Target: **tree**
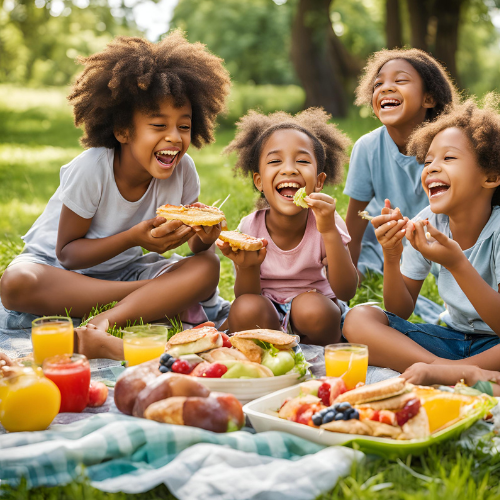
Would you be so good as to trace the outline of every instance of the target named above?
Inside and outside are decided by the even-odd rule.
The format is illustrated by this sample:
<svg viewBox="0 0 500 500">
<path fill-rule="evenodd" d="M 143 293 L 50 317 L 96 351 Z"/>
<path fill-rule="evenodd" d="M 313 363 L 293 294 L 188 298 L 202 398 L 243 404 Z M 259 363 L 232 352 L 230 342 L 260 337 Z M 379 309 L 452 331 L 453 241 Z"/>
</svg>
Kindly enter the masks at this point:
<svg viewBox="0 0 500 500">
<path fill-rule="evenodd" d="M 403 46 L 402 39 L 401 18 L 399 0 L 386 0 L 386 33 L 387 47 L 391 49 Z"/>
</svg>

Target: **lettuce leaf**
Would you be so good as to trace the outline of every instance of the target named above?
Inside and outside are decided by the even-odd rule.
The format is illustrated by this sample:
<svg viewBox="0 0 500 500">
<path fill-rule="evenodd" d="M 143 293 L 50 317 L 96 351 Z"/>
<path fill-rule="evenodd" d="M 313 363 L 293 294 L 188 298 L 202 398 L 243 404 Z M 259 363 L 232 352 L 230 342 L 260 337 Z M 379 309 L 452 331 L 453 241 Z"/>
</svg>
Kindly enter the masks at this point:
<svg viewBox="0 0 500 500">
<path fill-rule="evenodd" d="M 298 189 L 295 194 L 293 200 L 294 204 L 300 207 L 304 208 L 308 208 L 308 206 L 304 199 L 307 195 L 306 190 L 305 192 L 305 187 L 301 187 L 303 188 Z"/>
<path fill-rule="evenodd" d="M 297 352 L 293 352 L 295 362 L 295 367 L 287 373 L 298 373 L 301 379 L 303 377 L 307 374 L 309 366 L 311 366 L 311 364 L 307 362 L 304 355 L 302 351 Z"/>
<path fill-rule="evenodd" d="M 267 351 L 273 356 L 276 356 L 279 351 L 274 345 L 267 342 L 255 339 L 254 340 L 254 341 L 258 346 Z"/>
</svg>

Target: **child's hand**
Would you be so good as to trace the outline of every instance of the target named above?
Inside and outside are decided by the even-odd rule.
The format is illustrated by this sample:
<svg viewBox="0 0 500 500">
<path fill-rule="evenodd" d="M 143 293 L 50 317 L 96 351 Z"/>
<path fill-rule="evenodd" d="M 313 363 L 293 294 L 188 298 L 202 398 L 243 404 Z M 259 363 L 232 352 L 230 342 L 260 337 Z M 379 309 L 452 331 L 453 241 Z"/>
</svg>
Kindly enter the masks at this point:
<svg viewBox="0 0 500 500">
<path fill-rule="evenodd" d="M 335 222 L 335 218 L 336 200 L 330 196 L 324 193 L 312 193 L 303 199 L 313 211 L 316 219 L 317 231 L 323 234 L 337 230 Z"/>
<path fill-rule="evenodd" d="M 221 223 L 213 226 L 192 226 L 192 228 L 196 234 L 202 242 L 208 245 L 212 245 L 218 238 L 220 234 L 221 230 Z"/>
<path fill-rule="evenodd" d="M 408 222 L 408 218 L 402 216 L 399 208 L 393 209 L 390 208 L 390 201 L 386 198 L 385 205 L 380 216 L 374 217 L 371 222 L 375 229 L 375 234 L 379 243 L 383 248 L 385 258 L 393 258 L 399 261 L 403 250 L 402 240 L 405 235 L 405 229 Z"/>
<path fill-rule="evenodd" d="M 256 251 L 232 250 L 230 244 L 217 239 L 216 244 L 223 254 L 225 256 L 232 260 L 236 266 L 241 268 L 260 267 L 265 258 L 267 252 L 266 247 L 268 243 L 266 239 L 262 239 L 263 246 L 261 249 Z"/>
<path fill-rule="evenodd" d="M 173 220 L 167 222 L 165 218 L 161 217 L 157 217 L 142 222 L 130 229 L 134 245 L 138 245 L 150 251 L 159 253 L 161 254 L 169 250 L 177 248 L 190 239 L 195 233 L 191 227 L 184 225 L 181 221 Z"/>
<path fill-rule="evenodd" d="M 465 257 L 459 244 L 442 233 L 435 228 L 426 220 L 414 222 L 412 221 L 408 222 L 406 229 L 406 237 L 413 247 L 421 253 L 424 258 L 444 266 L 449 270 L 462 261 Z M 424 230 L 424 226 L 427 226 L 428 231 L 427 236 Z"/>
</svg>

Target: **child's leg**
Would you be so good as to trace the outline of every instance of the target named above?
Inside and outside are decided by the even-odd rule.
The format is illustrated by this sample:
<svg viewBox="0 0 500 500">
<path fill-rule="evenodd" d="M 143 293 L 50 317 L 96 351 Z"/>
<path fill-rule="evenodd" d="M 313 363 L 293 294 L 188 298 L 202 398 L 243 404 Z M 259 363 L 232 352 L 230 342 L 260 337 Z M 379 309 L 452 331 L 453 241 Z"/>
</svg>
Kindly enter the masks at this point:
<svg viewBox="0 0 500 500">
<path fill-rule="evenodd" d="M 275 307 L 269 299 L 261 295 L 251 294 L 244 294 L 234 300 L 231 306 L 228 319 L 229 328 L 230 332 L 235 332 L 260 328 L 264 328 L 276 330 L 280 330 L 281 328 L 279 317 Z"/>
<path fill-rule="evenodd" d="M 340 328 L 341 312 L 338 306 L 329 298 L 317 292 L 307 292 L 301 294 L 294 298 L 291 309 L 291 321 L 294 332 L 301 336 L 301 342 L 305 344 L 325 345 L 339 342 L 341 335 Z"/>
<path fill-rule="evenodd" d="M 343 328 L 343 334 L 349 342 L 358 343 L 368 345 L 369 351 L 369 363 L 374 366 L 387 367 L 400 372 L 404 372 L 411 365 L 418 362 L 430 363 L 435 362 L 440 362 L 442 359 L 428 351 L 402 333 L 390 327 L 386 314 L 380 309 L 369 306 L 360 306 L 353 309 L 347 313 Z"/>
<path fill-rule="evenodd" d="M 472 356 L 457 360 L 443 359 L 439 358 L 432 363 L 436 364 L 457 365 L 475 365 L 484 370 L 500 371 L 500 345 L 496 345 L 496 346 Z"/>
</svg>

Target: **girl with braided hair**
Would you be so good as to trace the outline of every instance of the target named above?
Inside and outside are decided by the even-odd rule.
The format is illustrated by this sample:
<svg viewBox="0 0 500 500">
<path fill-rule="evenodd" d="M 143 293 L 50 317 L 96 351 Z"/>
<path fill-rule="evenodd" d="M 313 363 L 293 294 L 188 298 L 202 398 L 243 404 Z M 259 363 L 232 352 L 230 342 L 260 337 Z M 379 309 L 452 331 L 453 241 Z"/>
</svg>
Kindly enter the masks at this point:
<svg viewBox="0 0 500 500">
<path fill-rule="evenodd" d="M 89 148 L 61 169 L 60 185 L 42 214 L 24 237 L 25 249 L 10 265 L 1 280 L 1 296 L 4 306 L 10 310 L 39 315 L 64 315 L 69 309 L 73 316 L 83 317 L 93 306 L 118 301 L 115 307 L 92 318 L 93 325 L 77 331 L 77 349 L 90 358 L 101 357 L 123 359 L 123 341 L 105 333 L 108 325 L 124 326 L 127 320 L 142 319 L 147 322 L 197 309 L 201 317 L 191 318 L 193 322 L 206 319 L 198 303 L 213 296 L 219 279 L 219 261 L 212 249 L 221 227 L 215 227 L 208 233 L 200 227 L 191 227 L 155 216 L 156 208 L 164 204 L 185 205 L 197 202 L 200 190 L 199 178 L 193 160 L 185 153 L 192 142 L 197 147 L 212 142 L 217 115 L 223 110 L 231 81 L 219 58 L 210 54 L 201 43 L 190 44 L 179 31 L 175 31 L 156 44 L 134 37 L 118 37 L 102 51 L 80 61 L 85 67 L 68 98 L 74 109 L 75 125 L 84 127 L 82 146 Z M 183 259 L 177 256 L 167 259 L 160 254 L 176 248 L 187 241 L 195 256 Z M 151 252 L 144 255 L 141 247 Z"/>
</svg>

